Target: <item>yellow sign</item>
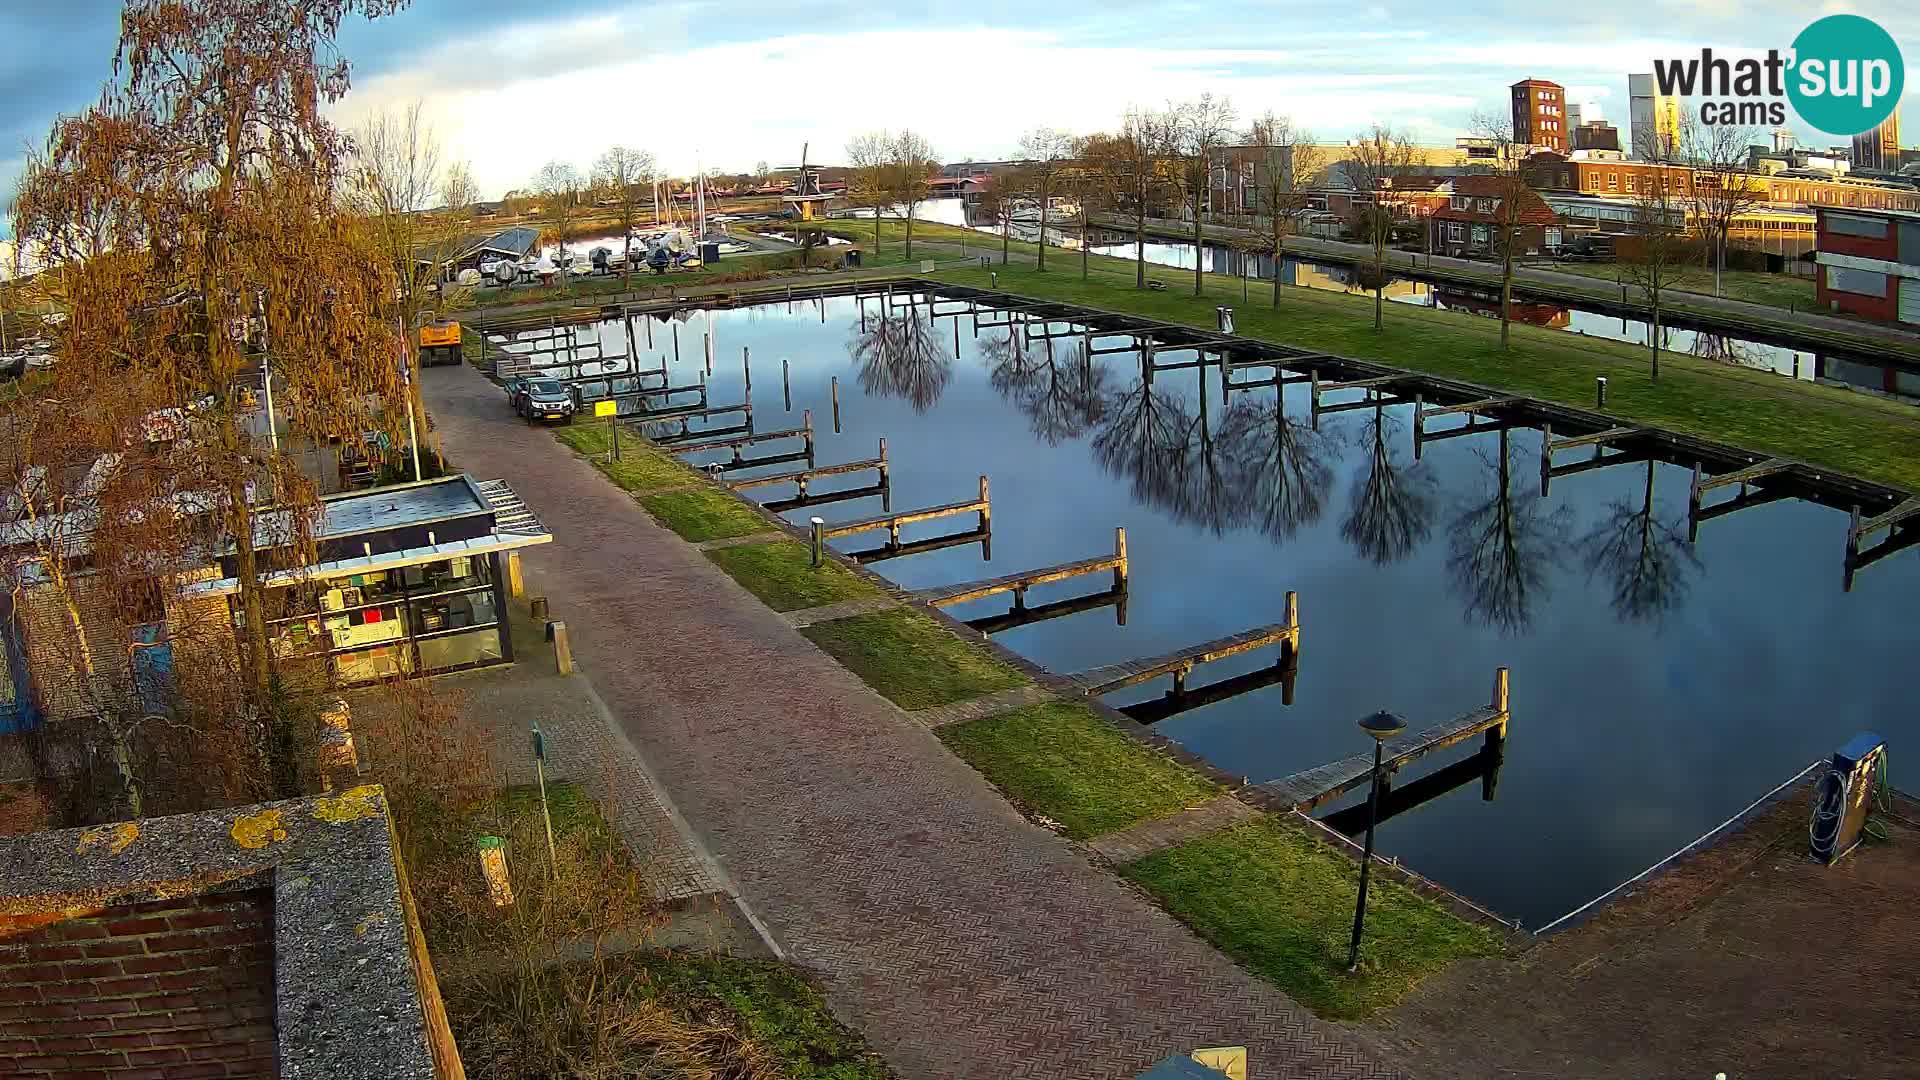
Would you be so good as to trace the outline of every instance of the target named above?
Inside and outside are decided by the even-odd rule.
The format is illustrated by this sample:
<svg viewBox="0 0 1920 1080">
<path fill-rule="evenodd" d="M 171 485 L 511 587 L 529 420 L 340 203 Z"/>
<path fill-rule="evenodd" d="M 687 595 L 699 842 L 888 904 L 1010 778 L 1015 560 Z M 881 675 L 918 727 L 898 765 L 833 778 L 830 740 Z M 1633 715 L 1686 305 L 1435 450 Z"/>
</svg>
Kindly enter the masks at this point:
<svg viewBox="0 0 1920 1080">
<path fill-rule="evenodd" d="M 1220 1072 L 1232 1080 L 1247 1080 L 1248 1054 L 1245 1046 L 1195 1049 L 1190 1056 L 1197 1063 Z"/>
<path fill-rule="evenodd" d="M 610 399 L 595 402 L 594 413 L 595 418 L 604 417 L 611 417 L 615 415 L 617 410 L 617 403 Z"/>
</svg>

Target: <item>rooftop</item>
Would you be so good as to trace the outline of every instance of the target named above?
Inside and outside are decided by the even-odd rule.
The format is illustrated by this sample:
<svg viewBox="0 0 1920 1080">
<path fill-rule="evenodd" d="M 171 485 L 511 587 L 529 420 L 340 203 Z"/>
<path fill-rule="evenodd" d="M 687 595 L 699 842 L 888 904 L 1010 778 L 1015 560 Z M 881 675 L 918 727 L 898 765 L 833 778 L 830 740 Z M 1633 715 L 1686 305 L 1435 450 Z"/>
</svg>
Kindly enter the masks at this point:
<svg viewBox="0 0 1920 1080">
<path fill-rule="evenodd" d="M 104 1070 L 231 1059 L 277 1060 L 281 1080 L 342 1080 L 457 1078 L 461 1072 L 392 841 L 384 792 L 372 785 L 341 794 L 0 839 L 0 987 L 0 1073 L 35 1077 L 54 1067 Z"/>
</svg>

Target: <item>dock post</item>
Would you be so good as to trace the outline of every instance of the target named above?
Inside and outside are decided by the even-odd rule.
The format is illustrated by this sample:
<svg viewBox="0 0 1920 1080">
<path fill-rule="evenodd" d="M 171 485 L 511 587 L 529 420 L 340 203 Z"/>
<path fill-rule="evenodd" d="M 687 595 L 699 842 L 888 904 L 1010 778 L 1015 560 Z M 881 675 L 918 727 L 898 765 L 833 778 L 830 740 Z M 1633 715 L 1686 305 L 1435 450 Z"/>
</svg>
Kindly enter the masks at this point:
<svg viewBox="0 0 1920 1080">
<path fill-rule="evenodd" d="M 883 512 L 891 513 L 891 503 L 890 466 L 888 460 L 888 446 L 886 437 L 881 437 L 879 441 L 878 468 L 878 483 L 881 495 Z"/>
<path fill-rule="evenodd" d="M 1697 460 L 1693 468 L 1689 499 L 1688 522 L 1688 541 L 1691 545 L 1697 541 L 1699 526 L 1699 514 L 1702 495 L 1701 489 L 1702 479 L 1702 465 Z"/>
<path fill-rule="evenodd" d="M 957 316 L 954 317 L 953 324 L 954 350 L 954 356 L 956 360 L 960 358 L 961 352 L 961 343 Z"/>
<path fill-rule="evenodd" d="M 1499 722 L 1495 728 L 1489 729 L 1488 745 L 1493 746 L 1505 739 L 1509 717 L 1510 689 L 1509 669 L 1503 666 L 1496 669 L 1490 706 L 1499 716 Z"/>
<path fill-rule="evenodd" d="M 813 426 L 810 409 L 803 412 L 804 445 L 809 467 L 813 461 L 815 446 Z"/>
<path fill-rule="evenodd" d="M 750 401 L 752 389 L 750 361 L 750 348 L 743 345 L 742 355 L 744 390 L 746 398 Z"/>
<path fill-rule="evenodd" d="M 790 378 L 790 359 L 783 357 L 782 365 L 783 371 L 783 393 L 785 405 L 785 411 L 790 413 L 792 408 Z"/>
<path fill-rule="evenodd" d="M 653 349 L 653 341 L 651 331 L 653 320 L 650 314 L 643 316 L 646 333 L 645 335 L 647 348 Z"/>
<path fill-rule="evenodd" d="M 510 598 L 520 598 L 524 593 L 524 583 L 521 556 L 518 550 L 508 553 L 507 568 L 507 574 Z"/>
<path fill-rule="evenodd" d="M 1413 437 L 1414 457 L 1416 461 L 1421 460 L 1424 440 L 1424 394 L 1416 394 L 1414 401 L 1415 406 L 1412 425 Z M 1471 423 L 1471 414 L 1467 421 Z"/>
<path fill-rule="evenodd" d="M 672 328 L 673 345 L 674 355 L 674 361 L 677 365 L 681 358 L 679 342 L 678 327 L 677 321 Z"/>
<path fill-rule="evenodd" d="M 833 427 L 836 434 L 841 433 L 841 423 L 837 375 L 831 377 L 831 398 L 833 422 Z"/>
<path fill-rule="evenodd" d="M 570 674 L 575 670 L 571 653 L 569 634 L 564 620 L 556 620 L 549 625 L 558 673 L 563 675 Z"/>
<path fill-rule="evenodd" d="M 1289 589 L 1285 594 L 1284 603 L 1284 621 L 1291 631 L 1282 651 L 1280 663 L 1285 664 L 1297 660 L 1299 645 L 1300 628 L 1298 611 L 1297 592 Z"/>
<path fill-rule="evenodd" d="M 1540 493 L 1543 498 L 1547 496 L 1550 488 L 1552 465 L 1552 448 L 1553 432 L 1551 423 L 1542 424 L 1540 463 Z"/>
<path fill-rule="evenodd" d="M 991 514 L 989 490 L 989 480 L 987 475 L 983 474 L 979 478 L 978 498 L 981 505 L 978 516 L 978 527 L 983 533 L 989 531 Z"/>
<path fill-rule="evenodd" d="M 712 371 L 713 351 L 712 335 L 703 331 L 703 353 L 706 373 L 711 375 Z"/>
<path fill-rule="evenodd" d="M 1316 366 L 1309 369 L 1310 373 L 1310 396 L 1311 430 L 1317 431 L 1319 422 L 1320 398 L 1320 391 L 1319 387 L 1320 377 L 1319 368 Z"/>
<path fill-rule="evenodd" d="M 1187 677 L 1191 670 L 1191 666 L 1182 666 L 1172 673 L 1173 684 L 1170 697 L 1185 697 Z"/>
<path fill-rule="evenodd" d="M 1129 562 L 1126 533 L 1123 525 L 1115 528 L 1115 548 L 1117 564 L 1113 572 L 1113 588 L 1117 593 L 1127 590 L 1129 579 Z"/>
<path fill-rule="evenodd" d="M 816 568 L 821 567 L 824 557 L 824 519 L 818 516 L 814 516 L 810 518 L 812 566 Z"/>
<path fill-rule="evenodd" d="M 633 321 L 631 312 L 623 307 L 623 321 L 626 339 L 628 347 L 627 355 L 630 365 L 634 370 L 638 370 L 637 357 L 637 349 L 633 332 Z"/>
</svg>

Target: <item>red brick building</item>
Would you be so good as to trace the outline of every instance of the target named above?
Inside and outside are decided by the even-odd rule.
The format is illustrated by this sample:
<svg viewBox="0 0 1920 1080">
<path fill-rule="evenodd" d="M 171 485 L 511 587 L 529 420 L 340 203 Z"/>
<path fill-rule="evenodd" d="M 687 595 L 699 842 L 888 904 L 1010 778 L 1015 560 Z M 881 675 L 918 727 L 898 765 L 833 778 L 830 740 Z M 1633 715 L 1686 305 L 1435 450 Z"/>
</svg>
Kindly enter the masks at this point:
<svg viewBox="0 0 1920 1080">
<path fill-rule="evenodd" d="M 1540 147 L 1564 154 L 1568 149 L 1569 132 L 1564 89 L 1559 85 L 1547 80 L 1527 79 L 1511 84 L 1513 140 L 1518 145 Z"/>
<path fill-rule="evenodd" d="M 1537 192 L 1523 182 L 1489 175 L 1459 177 L 1445 190 L 1446 201 L 1427 216 L 1432 251 L 1455 256 L 1497 252 L 1502 221 L 1513 221 L 1515 253 L 1536 254 L 1559 247 L 1559 227 L 1557 214 Z M 1505 200 L 1515 199 L 1512 219 Z"/>
<path fill-rule="evenodd" d="M 1821 308 L 1889 323 L 1900 323 L 1920 328 L 1920 213 L 1885 210 L 1838 210 L 1822 208 L 1817 211 L 1817 257 L 1816 298 Z"/>
</svg>

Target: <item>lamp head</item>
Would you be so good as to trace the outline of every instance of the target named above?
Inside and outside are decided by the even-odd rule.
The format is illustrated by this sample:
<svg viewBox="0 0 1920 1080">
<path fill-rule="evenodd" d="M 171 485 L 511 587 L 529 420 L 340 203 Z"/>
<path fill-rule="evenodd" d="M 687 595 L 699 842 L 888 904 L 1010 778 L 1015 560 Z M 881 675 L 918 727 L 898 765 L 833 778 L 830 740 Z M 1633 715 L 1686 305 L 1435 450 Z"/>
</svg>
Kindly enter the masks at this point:
<svg viewBox="0 0 1920 1080">
<path fill-rule="evenodd" d="M 1359 721 L 1359 728 L 1375 739 L 1382 741 L 1402 733 L 1406 728 L 1406 721 L 1393 713 L 1382 710 L 1368 716 Z"/>
</svg>

